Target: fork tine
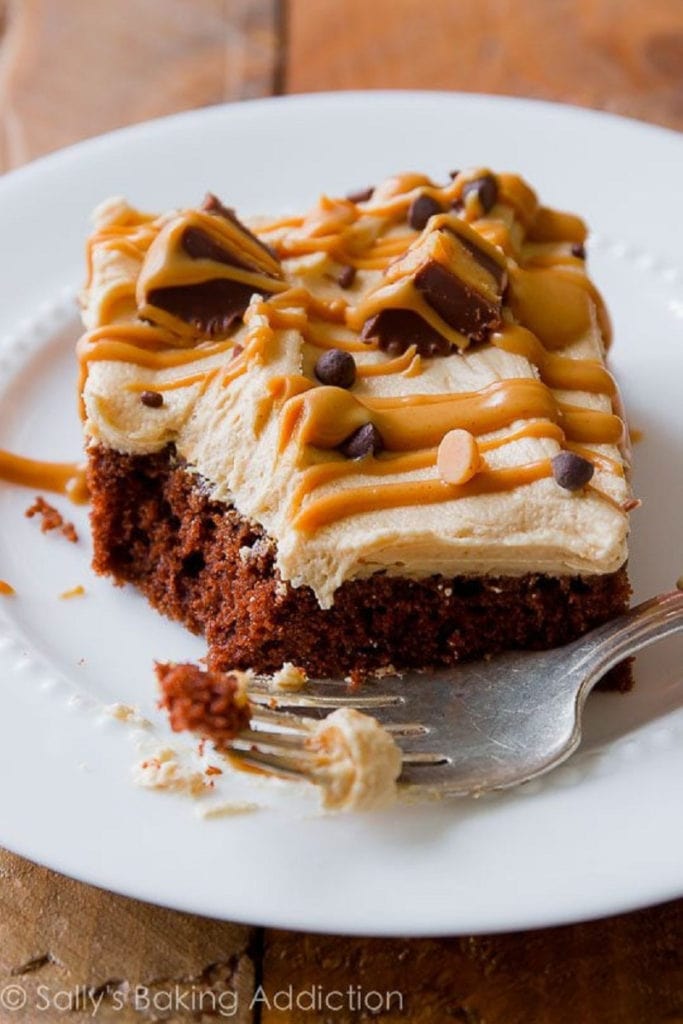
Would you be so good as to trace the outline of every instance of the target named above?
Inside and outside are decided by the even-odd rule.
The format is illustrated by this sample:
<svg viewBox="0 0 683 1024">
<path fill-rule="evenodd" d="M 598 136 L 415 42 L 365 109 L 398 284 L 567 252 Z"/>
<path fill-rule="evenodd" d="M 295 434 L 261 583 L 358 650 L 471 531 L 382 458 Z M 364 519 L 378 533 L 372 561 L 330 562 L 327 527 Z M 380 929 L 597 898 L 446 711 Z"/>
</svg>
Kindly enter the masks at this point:
<svg viewBox="0 0 683 1024">
<path fill-rule="evenodd" d="M 418 723 L 401 723 L 397 724 L 384 724 L 384 729 L 397 739 L 421 738 L 428 735 L 430 731 L 426 726 Z"/>
<path fill-rule="evenodd" d="M 418 753 L 419 752 L 411 753 L 407 752 L 402 754 L 402 763 L 405 765 L 429 765 L 436 766 L 450 763 L 450 759 L 445 755 L 432 752 Z"/>
<path fill-rule="evenodd" d="M 268 730 L 261 730 L 243 729 L 236 738 L 242 741 L 276 750 L 293 751 L 305 753 L 300 734 L 291 734 L 284 732 L 275 732 Z"/>
<path fill-rule="evenodd" d="M 301 760 L 292 758 L 286 755 L 270 754 L 260 752 L 252 749 L 244 750 L 231 746 L 229 752 L 230 759 L 252 768 L 300 781 L 311 781 L 311 774 Z"/>
<path fill-rule="evenodd" d="M 400 706 L 404 704 L 406 700 L 402 696 L 389 694 L 366 696 L 352 696 L 320 695 L 304 692 L 289 693 L 285 691 L 281 692 L 275 692 L 250 686 L 248 692 L 249 700 L 255 703 L 278 707 L 316 708 L 332 710 L 343 707 L 353 708 L 357 710 Z"/>
</svg>

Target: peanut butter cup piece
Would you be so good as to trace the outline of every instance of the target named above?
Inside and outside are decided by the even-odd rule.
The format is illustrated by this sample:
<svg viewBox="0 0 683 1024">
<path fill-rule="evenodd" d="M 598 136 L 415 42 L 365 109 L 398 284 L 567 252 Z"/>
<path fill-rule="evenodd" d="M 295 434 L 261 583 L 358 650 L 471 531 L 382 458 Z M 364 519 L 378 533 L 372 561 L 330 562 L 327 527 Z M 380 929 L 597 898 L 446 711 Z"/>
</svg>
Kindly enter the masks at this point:
<svg viewBox="0 0 683 1024">
<path fill-rule="evenodd" d="M 286 287 L 280 261 L 216 196 L 208 195 L 201 211 L 185 211 L 164 226 L 148 250 L 137 284 L 136 297 L 140 318 L 168 328 L 181 338 L 201 336 L 215 337 L 227 335 L 235 322 L 241 318 L 254 294 L 269 295 Z"/>
<path fill-rule="evenodd" d="M 339 349 L 330 349 L 322 354 L 316 362 L 314 370 L 316 376 L 322 384 L 348 389 L 352 387 L 356 379 L 356 364 L 354 358 L 349 352 Z"/>
<path fill-rule="evenodd" d="M 234 220 L 235 216 L 234 210 L 224 205 L 220 199 L 213 193 L 207 192 L 200 208 L 205 212 L 212 213 L 222 216 L 227 219 Z"/>
<path fill-rule="evenodd" d="M 448 340 L 416 313 L 410 310 L 398 309 L 385 309 L 365 322 L 360 338 L 368 342 L 376 340 L 381 349 L 391 355 L 399 355 L 414 345 L 419 354 L 426 357 L 444 356 L 450 354 L 451 346 Z"/>
<path fill-rule="evenodd" d="M 359 460 L 365 457 L 379 453 L 384 447 L 383 440 L 379 431 L 371 422 L 360 427 L 347 438 L 340 447 L 341 452 L 352 460 Z"/>
<path fill-rule="evenodd" d="M 572 452 L 562 451 L 551 460 L 554 480 L 563 488 L 570 491 L 576 491 L 585 486 L 592 479 L 594 472 L 594 466 L 592 462 Z"/>
<path fill-rule="evenodd" d="M 350 202 L 357 203 L 366 202 L 372 198 L 374 191 L 374 186 L 348 193 L 346 197 Z"/>
<path fill-rule="evenodd" d="M 367 319 L 360 330 L 363 340 L 376 339 L 378 346 L 387 352 L 400 353 L 413 344 L 422 356 L 448 355 L 455 348 L 466 348 L 469 343 L 483 341 L 502 324 L 502 298 L 507 279 L 505 256 L 462 221 L 451 214 L 436 220 L 399 261 L 389 267 L 382 281 L 366 300 L 370 308 L 385 305 Z M 391 291 L 401 281 L 410 284 L 417 296 L 437 315 L 433 318 L 423 315 L 406 301 L 405 292 Z M 461 340 L 452 338 L 455 331 Z"/>
</svg>

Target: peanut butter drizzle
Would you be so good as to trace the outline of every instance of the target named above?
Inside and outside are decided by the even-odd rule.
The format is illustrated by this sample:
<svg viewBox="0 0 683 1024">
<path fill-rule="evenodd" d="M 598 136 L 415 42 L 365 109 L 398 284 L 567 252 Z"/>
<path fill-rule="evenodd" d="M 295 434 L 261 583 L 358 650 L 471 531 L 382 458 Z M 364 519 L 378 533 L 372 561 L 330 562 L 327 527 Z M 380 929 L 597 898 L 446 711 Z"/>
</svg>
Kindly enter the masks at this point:
<svg viewBox="0 0 683 1024">
<path fill-rule="evenodd" d="M 136 393 L 140 393 L 151 389 L 157 392 L 166 392 L 192 386 L 198 383 L 202 385 L 200 393 L 202 393 L 219 372 L 219 368 L 215 368 L 188 376 L 165 381 L 154 381 L 152 386 L 149 381 L 136 381 L 126 384 L 126 390 Z"/>
<path fill-rule="evenodd" d="M 596 467 L 619 477 L 625 477 L 624 467 L 617 460 L 610 457 L 591 448 L 587 448 L 579 444 L 568 442 L 565 447 L 576 454 L 581 456 L 589 461 L 593 462 Z"/>
<path fill-rule="evenodd" d="M 141 262 L 149 247 L 156 237 L 161 227 L 161 219 L 145 214 L 126 206 L 123 213 L 123 221 L 118 219 L 101 227 L 90 236 L 86 248 L 86 288 L 91 285 L 93 270 L 93 255 L 95 248 L 119 252 Z"/>
<path fill-rule="evenodd" d="M 400 455 L 383 455 L 378 458 L 364 460 L 362 464 L 339 457 L 336 461 L 319 463 L 312 466 L 305 470 L 291 500 L 290 513 L 294 515 L 299 512 L 305 498 L 320 486 L 359 474 L 377 477 L 411 472 L 436 466 L 436 448 Z"/>
<path fill-rule="evenodd" d="M 566 241 L 574 243 L 583 243 L 587 237 L 587 231 L 585 223 L 576 215 L 559 211 L 541 206 L 538 209 L 529 229 L 528 236 L 531 241 L 543 242 Z"/>
<path fill-rule="evenodd" d="M 360 464 L 340 457 L 335 461 L 318 463 L 305 470 L 292 498 L 290 511 L 294 514 L 298 513 L 306 497 L 320 486 L 359 474 L 377 477 L 407 473 L 434 467 L 437 460 L 437 447 L 397 455 L 384 453 L 373 459 L 366 459 Z M 527 438 L 546 438 L 562 443 L 565 435 L 559 426 L 549 421 L 536 421 L 528 424 L 514 432 L 478 443 L 482 453 L 498 449 L 510 443 Z M 444 492 L 444 500 L 450 500 L 450 496 Z M 588 456 L 592 457 L 594 453 L 589 452 Z"/>
<path fill-rule="evenodd" d="M 582 270 L 566 266 L 556 266 L 551 268 L 525 269 L 510 267 L 509 303 L 513 314 L 517 320 L 536 335 L 545 347 L 551 350 L 564 347 L 588 332 L 592 324 L 592 312 L 594 307 L 606 346 L 612 338 L 609 318 L 600 295 Z"/>
<path fill-rule="evenodd" d="M 448 485 L 439 480 L 417 481 L 360 487 L 329 495 L 307 504 L 294 520 L 294 527 L 304 532 L 312 532 L 346 517 L 389 508 L 423 505 L 511 490 L 552 475 L 551 460 L 547 459 L 517 467 L 497 469 L 485 469 L 464 485 Z"/>
<path fill-rule="evenodd" d="M 563 390 L 577 390 L 614 397 L 616 391 L 616 386 L 613 378 L 600 361 L 589 359 L 575 359 L 549 352 L 532 332 L 521 326 L 511 325 L 491 335 L 490 342 L 496 347 L 510 353 L 521 355 L 538 368 L 543 383 L 551 388 Z"/>
<path fill-rule="evenodd" d="M 366 363 L 358 365 L 356 375 L 360 378 L 387 375 L 412 371 L 410 375 L 414 375 L 417 370 L 422 364 L 421 356 L 416 352 L 416 345 L 411 345 L 401 356 L 378 363 Z"/>
<path fill-rule="evenodd" d="M 300 309 L 322 320 L 344 324 L 347 302 L 343 299 L 325 299 L 314 295 L 307 289 L 302 286 L 289 288 L 268 300 L 268 309 Z"/>
<path fill-rule="evenodd" d="M 100 327 L 83 335 L 76 344 L 76 351 L 80 366 L 79 381 L 79 395 L 83 395 L 89 363 L 101 361 L 122 362 L 158 371 L 188 365 L 227 351 L 233 347 L 233 340 L 199 344 L 193 348 L 179 348 L 168 345 L 168 332 L 155 327 L 136 323 L 128 323 L 105 327 Z M 81 415 L 85 414 L 81 397 Z M 150 387 L 149 382 L 140 390 Z M 155 384 L 156 391 L 161 389 Z"/>
<path fill-rule="evenodd" d="M 282 447 L 289 443 L 296 431 L 299 445 L 309 444 L 321 448 L 336 448 L 354 431 L 371 420 L 378 429 L 388 451 L 409 451 L 437 445 L 446 432 L 453 429 L 464 429 L 477 436 L 504 428 L 519 420 L 546 419 L 560 425 L 569 439 L 589 443 L 616 443 L 623 433 L 623 422 L 613 414 L 558 403 L 546 385 L 532 379 L 522 378 L 495 382 L 477 392 L 417 395 L 386 398 L 357 397 L 340 388 L 315 387 L 293 397 L 287 402 L 282 415 L 280 441 Z"/>
<path fill-rule="evenodd" d="M 0 449 L 0 480 L 9 483 L 65 495 L 75 504 L 85 504 L 88 500 L 88 492 L 84 464 L 51 462 L 31 459 Z"/>
</svg>

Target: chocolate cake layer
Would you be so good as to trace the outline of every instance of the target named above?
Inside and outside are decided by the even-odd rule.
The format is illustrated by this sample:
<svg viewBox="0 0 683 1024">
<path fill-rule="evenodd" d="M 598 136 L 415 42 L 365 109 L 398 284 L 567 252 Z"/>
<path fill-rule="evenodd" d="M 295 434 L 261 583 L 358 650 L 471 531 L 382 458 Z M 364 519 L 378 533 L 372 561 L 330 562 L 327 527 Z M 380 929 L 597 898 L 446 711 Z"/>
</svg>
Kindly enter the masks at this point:
<svg viewBox="0 0 683 1024">
<path fill-rule="evenodd" d="M 211 500 L 201 481 L 178 462 L 172 447 L 157 455 L 129 456 L 101 446 L 90 448 L 89 462 L 95 571 L 135 585 L 157 609 L 207 638 L 210 668 L 221 670 L 236 668 L 267 672 L 279 669 L 286 660 L 296 663 L 313 676 L 356 676 L 389 666 L 400 668 L 452 665 L 462 659 L 480 657 L 506 649 L 541 649 L 564 644 L 625 610 L 631 593 L 625 568 L 607 575 L 554 577 L 535 573 L 520 576 L 407 579 L 379 574 L 367 579 L 347 581 L 337 591 L 333 608 L 322 610 L 309 587 L 294 588 L 281 579 L 275 565 L 275 546 L 258 525 L 245 519 L 234 508 Z M 614 669 L 606 683 L 613 688 L 626 689 L 631 685 L 630 665 L 626 663 Z"/>
</svg>

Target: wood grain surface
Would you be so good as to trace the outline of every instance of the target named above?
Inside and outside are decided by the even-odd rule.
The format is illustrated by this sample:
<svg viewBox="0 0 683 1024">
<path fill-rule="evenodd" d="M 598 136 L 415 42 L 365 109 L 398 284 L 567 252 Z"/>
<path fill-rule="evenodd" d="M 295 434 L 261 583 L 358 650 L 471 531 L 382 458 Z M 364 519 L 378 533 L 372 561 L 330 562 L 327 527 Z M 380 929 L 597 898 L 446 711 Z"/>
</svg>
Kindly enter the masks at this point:
<svg viewBox="0 0 683 1024">
<path fill-rule="evenodd" d="M 217 102 L 285 92 L 388 87 L 456 89 L 541 97 L 595 106 L 683 129 L 683 2 L 675 0 L 456 0 L 116 0 L 0 0 L 0 169 L 8 169 L 81 138 L 147 118 Z M 255 929 L 167 911 L 87 887 L 0 850 L 0 1023 L 98 1020 L 102 1024 L 160 1020 L 176 1022 L 230 1020 L 285 1024 L 307 1021 L 406 1020 L 422 1024 L 651 1024 L 683 1022 L 683 901 L 583 925 L 508 935 L 430 940 L 358 940 Z M 26 993 L 25 1008 L 2 1006 L 2 993 L 12 984 Z"/>
</svg>

